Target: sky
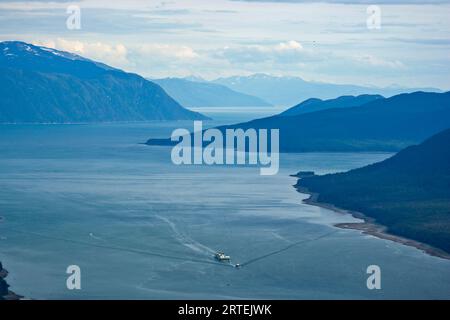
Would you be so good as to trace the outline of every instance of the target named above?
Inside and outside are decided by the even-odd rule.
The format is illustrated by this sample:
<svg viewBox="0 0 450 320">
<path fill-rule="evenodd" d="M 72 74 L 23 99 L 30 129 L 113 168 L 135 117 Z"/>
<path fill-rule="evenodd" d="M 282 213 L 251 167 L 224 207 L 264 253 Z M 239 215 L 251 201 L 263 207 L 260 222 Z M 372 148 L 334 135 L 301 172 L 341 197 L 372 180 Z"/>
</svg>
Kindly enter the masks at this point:
<svg viewBox="0 0 450 320">
<path fill-rule="evenodd" d="M 75 53 L 132 72 L 151 78 L 195 76 L 211 79 L 236 75 L 263 73 L 279 76 L 297 76 L 312 81 L 378 86 L 433 87 L 450 91 L 450 1 L 382 0 L 330 0 L 321 2 L 300 0 L 245 0 L 131 0 L 125 1 L 103 0 L 66 1 L 0 1 L 0 41 L 19 40 Z M 73 18 L 77 8 L 80 13 L 79 20 Z M 80 21 L 79 28 L 74 28 L 74 21 Z"/>
</svg>

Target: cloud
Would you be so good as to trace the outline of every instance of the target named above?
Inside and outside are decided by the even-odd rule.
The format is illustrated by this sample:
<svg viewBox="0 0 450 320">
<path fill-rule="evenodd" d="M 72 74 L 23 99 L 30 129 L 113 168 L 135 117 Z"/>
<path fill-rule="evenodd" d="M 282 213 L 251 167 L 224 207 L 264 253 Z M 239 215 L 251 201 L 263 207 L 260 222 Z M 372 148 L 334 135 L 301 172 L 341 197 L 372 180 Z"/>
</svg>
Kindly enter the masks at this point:
<svg viewBox="0 0 450 320">
<path fill-rule="evenodd" d="M 162 64 L 187 63 L 201 56 L 190 46 L 153 43 L 136 45 L 128 47 L 120 43 L 112 44 L 101 42 L 88 42 L 76 40 L 70 40 L 62 38 L 58 38 L 55 40 L 33 41 L 35 45 L 43 46 L 69 52 L 116 67 L 128 69 L 139 69 L 139 65 L 151 62 L 158 64 Z"/>
<path fill-rule="evenodd" d="M 403 4 L 407 5 L 414 4 L 441 4 L 450 3 L 450 0 L 376 0 L 375 4 Z M 318 1 L 313 0 L 231 0 L 238 2 L 271 2 L 294 3 L 314 3 Z M 373 0 L 323 0 L 320 2 L 326 3 L 349 4 L 365 4 L 369 5 L 374 4 Z"/>
<path fill-rule="evenodd" d="M 293 63 L 306 61 L 311 59 L 310 51 L 304 49 L 301 43 L 295 40 L 291 40 L 286 42 L 281 42 L 274 45 L 253 45 L 229 47 L 225 47 L 217 51 L 212 55 L 216 58 L 225 59 L 232 63 L 259 63 L 263 62 L 282 63 Z"/>
<path fill-rule="evenodd" d="M 199 57 L 199 54 L 190 47 L 182 45 L 158 44 L 144 44 L 137 47 L 135 51 L 139 54 L 154 58 L 156 54 L 156 56 L 160 57 L 165 57 L 166 59 L 170 59 L 191 60 Z"/>
<path fill-rule="evenodd" d="M 59 38 L 55 40 L 35 41 L 34 44 L 56 49 L 58 50 L 71 52 L 87 58 L 105 63 L 115 67 L 127 67 L 131 65 L 130 61 L 128 59 L 128 50 L 126 46 L 120 43 L 112 45 L 110 44 L 99 42 L 84 42 L 76 40 L 68 40 L 63 38 Z"/>
<path fill-rule="evenodd" d="M 363 82 L 380 85 L 403 81 L 404 85 L 419 81 L 427 85 L 448 87 L 450 83 L 448 75 L 450 68 L 448 51 L 450 24 L 448 14 L 450 1 L 388 0 L 325 0 L 321 1 L 303 0 L 246 0 L 239 1 L 219 0 L 157 1 L 133 0 L 126 1 L 94 0 L 52 1 L 8 0 L 0 2 L 0 40 L 40 41 L 58 49 L 74 52 L 86 57 L 129 71 L 151 76 L 178 76 L 196 74 L 209 78 L 228 75 L 258 73 L 262 72 L 283 75 L 299 75 L 314 80 L 328 79 L 334 82 Z M 366 7 L 369 3 L 382 5 L 382 28 L 378 30 L 368 30 L 366 24 L 367 15 Z M 79 4 L 82 10 L 82 29 L 74 31 L 66 29 L 67 9 L 68 4 Z"/>
<path fill-rule="evenodd" d="M 278 44 L 275 48 L 276 51 L 287 51 L 291 50 L 298 51 L 302 51 L 303 49 L 303 47 L 299 42 L 293 40 L 286 42 L 282 42 Z"/>
<path fill-rule="evenodd" d="M 389 39 L 385 39 L 385 41 L 390 41 L 400 43 L 414 44 L 418 45 L 443 46 L 450 46 L 450 39 L 448 38 L 412 38 L 408 39 L 404 38 L 405 39 L 397 38 L 387 38 Z"/>
<path fill-rule="evenodd" d="M 359 63 L 371 66 L 378 67 L 396 69 L 400 69 L 405 68 L 405 66 L 402 62 L 397 60 L 391 61 L 387 60 L 368 54 L 363 54 L 361 55 L 356 55 L 353 57 L 355 61 L 359 62 Z"/>
</svg>

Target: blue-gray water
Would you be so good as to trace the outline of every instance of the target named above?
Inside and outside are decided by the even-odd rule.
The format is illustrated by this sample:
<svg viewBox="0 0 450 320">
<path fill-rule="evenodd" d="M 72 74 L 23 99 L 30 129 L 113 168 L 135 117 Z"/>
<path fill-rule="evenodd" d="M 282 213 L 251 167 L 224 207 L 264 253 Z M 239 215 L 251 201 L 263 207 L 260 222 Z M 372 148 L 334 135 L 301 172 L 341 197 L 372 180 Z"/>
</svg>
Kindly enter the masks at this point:
<svg viewBox="0 0 450 320">
<path fill-rule="evenodd" d="M 450 299 L 450 261 L 427 255 L 414 248 L 361 234 L 357 231 L 336 229 L 331 224 L 355 219 L 328 210 L 302 204 L 305 195 L 297 193 L 292 186 L 297 180 L 288 176 L 300 170 L 312 170 L 322 173 L 346 170 L 384 159 L 389 154 L 281 154 L 281 170 L 277 176 L 260 176 L 257 167 L 175 166 L 170 162 L 170 148 L 140 145 L 149 137 L 164 137 L 177 127 L 192 127 L 188 121 L 140 124 L 64 125 L 0 125 L 0 215 L 5 218 L 0 224 L 0 259 L 10 271 L 9 283 L 16 292 L 36 299 L 119 298 L 137 299 L 204 298 L 272 298 L 276 299 L 329 298 L 407 298 Z M 73 264 L 80 265 L 82 274 L 82 291 L 66 290 L 66 267 Z M 366 288 L 366 267 L 373 264 L 380 265 L 382 273 L 382 289 L 371 291 Z M 222 250 L 231 255 L 234 263 L 252 262 L 238 270 L 215 262 L 211 255 L 217 250 Z M 290 247 L 286 250 L 251 262 L 255 258 Z"/>
</svg>

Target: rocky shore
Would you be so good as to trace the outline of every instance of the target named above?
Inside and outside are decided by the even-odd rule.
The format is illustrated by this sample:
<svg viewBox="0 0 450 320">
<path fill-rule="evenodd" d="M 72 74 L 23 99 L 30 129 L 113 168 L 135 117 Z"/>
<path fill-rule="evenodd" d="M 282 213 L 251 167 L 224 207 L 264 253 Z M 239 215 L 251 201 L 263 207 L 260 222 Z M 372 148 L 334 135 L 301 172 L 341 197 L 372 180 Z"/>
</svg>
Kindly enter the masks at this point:
<svg viewBox="0 0 450 320">
<path fill-rule="evenodd" d="M 24 297 L 18 295 L 9 289 L 10 286 L 5 279 L 6 279 L 9 273 L 6 269 L 4 269 L 2 264 L 0 261 L 0 300 L 19 300 Z"/>
</svg>

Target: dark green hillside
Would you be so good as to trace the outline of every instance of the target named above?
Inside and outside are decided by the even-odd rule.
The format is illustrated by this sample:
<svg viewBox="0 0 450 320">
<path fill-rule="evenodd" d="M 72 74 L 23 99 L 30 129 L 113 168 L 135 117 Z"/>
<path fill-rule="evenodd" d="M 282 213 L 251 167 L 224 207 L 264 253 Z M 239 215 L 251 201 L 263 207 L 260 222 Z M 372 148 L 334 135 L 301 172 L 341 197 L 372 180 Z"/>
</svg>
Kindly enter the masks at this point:
<svg viewBox="0 0 450 320">
<path fill-rule="evenodd" d="M 125 72 L 73 54 L 20 42 L 0 42 L 0 123 L 43 123 L 133 121 L 156 120 L 207 119 L 200 114 L 190 111 L 184 108 L 167 94 L 161 87 L 135 74 Z"/>
<path fill-rule="evenodd" d="M 218 128 L 223 131 L 229 128 L 254 129 L 280 129 L 280 152 L 344 152 L 367 151 L 398 151 L 410 145 L 415 144 L 430 136 L 450 127 L 450 92 L 440 93 L 415 92 L 408 94 L 402 94 L 385 99 L 379 98 L 359 106 L 342 108 L 336 108 L 290 116 L 279 115 Z M 171 140 L 156 140 L 150 139 L 147 144 L 171 145 Z"/>
<path fill-rule="evenodd" d="M 390 233 L 427 243 L 450 253 L 450 128 L 440 133 L 435 135 L 419 145 L 409 147 L 401 151 L 396 155 L 384 161 L 348 172 L 321 176 L 306 177 L 299 180 L 297 186 L 304 187 L 315 193 L 319 193 L 318 202 L 329 203 L 348 210 L 358 211 L 374 219 L 379 223 L 387 226 Z"/>
</svg>

